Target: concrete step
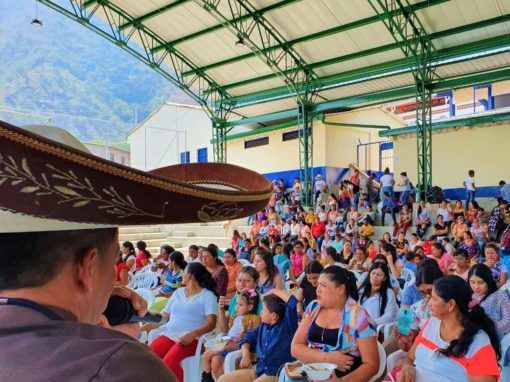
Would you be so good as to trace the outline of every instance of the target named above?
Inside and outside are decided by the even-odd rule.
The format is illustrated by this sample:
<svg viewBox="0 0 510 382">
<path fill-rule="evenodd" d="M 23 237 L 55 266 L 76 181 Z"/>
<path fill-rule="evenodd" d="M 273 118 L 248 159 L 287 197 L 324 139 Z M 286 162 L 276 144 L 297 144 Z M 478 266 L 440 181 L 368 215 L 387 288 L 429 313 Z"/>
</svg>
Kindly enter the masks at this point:
<svg viewBox="0 0 510 382">
<path fill-rule="evenodd" d="M 225 229 L 221 226 L 191 226 L 188 225 L 184 226 L 177 226 L 173 229 L 168 230 L 170 236 L 198 236 L 225 237 Z M 244 232 L 248 233 L 250 230 L 250 226 L 234 226 L 227 231 L 227 237 L 231 237 L 233 230 L 236 229 L 241 233 Z M 192 234 L 182 234 L 182 232 L 187 232 Z"/>
<path fill-rule="evenodd" d="M 201 233 L 203 227 L 201 227 L 194 230 L 187 230 L 185 231 L 177 230 L 170 233 L 173 238 L 175 236 L 180 237 L 192 237 L 196 236 L 196 231 L 200 231 Z"/>
<path fill-rule="evenodd" d="M 119 234 L 127 234 L 144 232 L 145 233 L 152 233 L 161 232 L 161 227 L 159 226 L 127 226 L 123 227 L 119 227 Z"/>
<path fill-rule="evenodd" d="M 180 247 L 188 249 L 187 248 L 191 245 L 206 246 L 212 243 L 216 244 L 219 248 L 226 248 L 230 247 L 230 238 L 225 238 L 205 236 L 198 236 L 196 237 L 168 237 L 166 240 L 167 243 L 171 245 L 175 248 Z"/>
<path fill-rule="evenodd" d="M 163 232 L 147 232 L 139 231 L 141 232 L 131 233 L 120 233 L 119 236 L 119 240 L 124 241 L 130 241 L 134 243 L 135 242 L 139 240 L 143 240 L 144 241 L 152 239 L 158 239 L 165 240 L 168 235 L 167 233 Z"/>
</svg>

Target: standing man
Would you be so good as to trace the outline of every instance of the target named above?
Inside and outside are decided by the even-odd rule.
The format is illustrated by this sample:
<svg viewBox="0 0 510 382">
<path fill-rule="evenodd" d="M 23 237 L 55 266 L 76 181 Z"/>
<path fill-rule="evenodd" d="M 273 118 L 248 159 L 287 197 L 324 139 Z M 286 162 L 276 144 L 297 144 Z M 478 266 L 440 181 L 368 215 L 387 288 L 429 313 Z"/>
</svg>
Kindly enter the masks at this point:
<svg viewBox="0 0 510 382">
<path fill-rule="evenodd" d="M 315 201 L 317 201 L 317 200 L 320 195 L 322 191 L 325 186 L 327 187 L 327 183 L 323 180 L 321 173 L 316 176 L 316 180 L 314 186 Z"/>
<path fill-rule="evenodd" d="M 469 209 L 469 204 L 473 201 L 475 200 L 476 187 L 474 178 L 475 174 L 474 170 L 469 170 L 468 173 L 468 177 L 466 177 L 463 183 L 464 188 L 465 186 L 466 192 L 466 209 Z"/>
</svg>

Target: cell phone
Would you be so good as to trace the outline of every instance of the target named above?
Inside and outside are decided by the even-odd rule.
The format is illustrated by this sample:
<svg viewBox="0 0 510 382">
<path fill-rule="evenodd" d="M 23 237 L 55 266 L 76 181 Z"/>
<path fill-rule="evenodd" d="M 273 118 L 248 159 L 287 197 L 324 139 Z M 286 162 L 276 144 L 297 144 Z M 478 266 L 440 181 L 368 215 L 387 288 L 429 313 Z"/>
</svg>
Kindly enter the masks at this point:
<svg viewBox="0 0 510 382">
<path fill-rule="evenodd" d="M 398 320 L 397 326 L 399 334 L 406 336 L 410 335 L 411 331 L 412 317 L 412 313 L 411 309 L 407 308 L 400 308 L 400 316 Z"/>
</svg>

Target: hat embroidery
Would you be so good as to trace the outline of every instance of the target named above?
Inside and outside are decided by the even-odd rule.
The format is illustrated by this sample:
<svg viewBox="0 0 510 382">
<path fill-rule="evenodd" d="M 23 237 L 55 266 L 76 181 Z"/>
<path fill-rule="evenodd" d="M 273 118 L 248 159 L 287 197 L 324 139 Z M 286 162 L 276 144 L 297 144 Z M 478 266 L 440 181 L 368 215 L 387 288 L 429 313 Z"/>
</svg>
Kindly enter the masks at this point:
<svg viewBox="0 0 510 382">
<path fill-rule="evenodd" d="M 237 207 L 237 203 L 233 202 L 228 203 L 224 202 L 210 202 L 210 203 L 203 205 L 199 211 L 197 211 L 197 216 L 200 221 L 206 222 L 226 220 L 231 220 L 236 218 L 240 216 L 244 209 Z"/>
<path fill-rule="evenodd" d="M 137 208 L 130 195 L 121 196 L 113 186 L 96 191 L 90 180 L 85 176 L 81 181 L 72 170 L 62 171 L 49 164 L 45 164 L 49 171 L 48 176 L 45 172 L 40 173 L 40 179 L 33 175 L 26 158 L 21 158 L 21 163 L 17 163 L 13 156 L 8 156 L 6 160 L 0 152 L 0 164 L 4 166 L 0 171 L 0 187 L 9 181 L 11 186 L 21 186 L 19 193 L 33 193 L 37 196 L 43 196 L 50 195 L 60 197 L 58 204 L 70 204 L 74 208 L 84 207 L 90 203 L 100 204 L 97 208 L 105 211 L 109 214 L 116 215 L 120 219 L 133 216 L 147 216 L 159 218 L 165 217 L 165 209 L 168 202 L 163 203 L 160 214 L 150 213 Z"/>
</svg>

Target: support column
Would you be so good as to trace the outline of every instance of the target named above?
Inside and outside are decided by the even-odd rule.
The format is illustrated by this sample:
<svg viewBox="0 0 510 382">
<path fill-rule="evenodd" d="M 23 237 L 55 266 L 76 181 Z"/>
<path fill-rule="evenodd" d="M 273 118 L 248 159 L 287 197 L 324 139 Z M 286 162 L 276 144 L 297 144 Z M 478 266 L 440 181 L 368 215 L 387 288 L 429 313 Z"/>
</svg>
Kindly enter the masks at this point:
<svg viewBox="0 0 510 382">
<path fill-rule="evenodd" d="M 212 121 L 213 139 L 213 154 L 214 162 L 221 163 L 227 163 L 227 152 L 226 145 L 227 129 L 225 126 L 225 121 L 217 119 Z"/>
<path fill-rule="evenodd" d="M 299 114 L 298 119 L 300 127 L 299 132 L 299 148 L 300 170 L 300 178 L 303 185 L 302 200 L 302 204 L 306 206 L 313 206 L 314 202 L 313 189 L 313 117 L 311 113 L 312 103 L 307 101 L 301 101 L 298 105 L 298 110 Z"/>
</svg>

